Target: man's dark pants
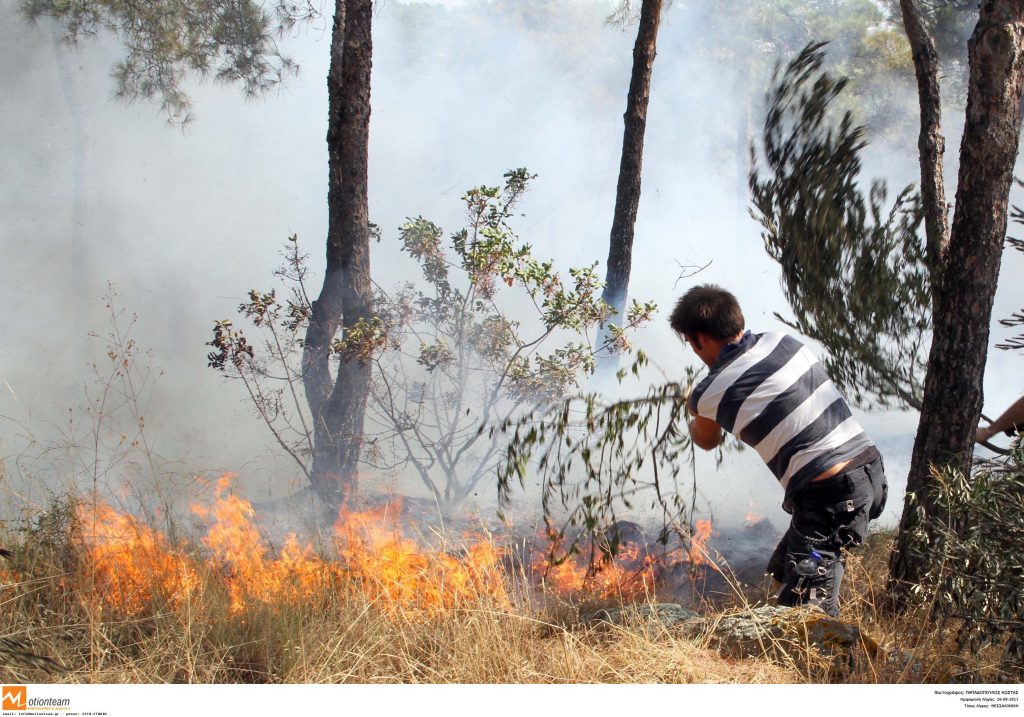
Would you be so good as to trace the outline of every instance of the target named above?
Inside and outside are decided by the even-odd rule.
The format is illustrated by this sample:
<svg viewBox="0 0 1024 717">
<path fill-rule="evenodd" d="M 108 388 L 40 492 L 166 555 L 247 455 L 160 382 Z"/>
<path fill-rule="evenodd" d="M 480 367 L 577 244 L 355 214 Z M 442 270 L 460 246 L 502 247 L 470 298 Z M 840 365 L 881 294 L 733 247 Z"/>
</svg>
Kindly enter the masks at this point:
<svg viewBox="0 0 1024 717">
<path fill-rule="evenodd" d="M 884 508 L 887 496 L 887 485 L 881 457 L 864 465 L 821 481 L 811 482 L 797 494 L 789 498 L 784 506 L 792 515 L 791 524 L 769 561 L 768 572 L 784 586 L 778 597 L 778 604 L 786 606 L 795 606 L 807 603 L 817 604 L 829 615 L 838 616 L 838 594 L 845 568 L 843 549 L 860 545 L 866 539 L 869 520 L 877 518 Z M 820 559 L 816 560 L 812 554 L 816 552 Z"/>
</svg>

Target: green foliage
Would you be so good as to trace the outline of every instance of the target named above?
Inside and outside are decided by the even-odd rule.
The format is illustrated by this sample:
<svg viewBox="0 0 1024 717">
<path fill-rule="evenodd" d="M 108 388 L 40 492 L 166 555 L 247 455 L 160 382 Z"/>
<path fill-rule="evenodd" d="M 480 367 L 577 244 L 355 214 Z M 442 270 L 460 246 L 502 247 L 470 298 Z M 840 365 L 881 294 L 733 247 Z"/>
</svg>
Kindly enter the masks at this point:
<svg viewBox="0 0 1024 717">
<path fill-rule="evenodd" d="M 920 406 L 931 312 L 931 282 L 935 268 L 927 265 L 925 244 L 917 234 L 922 218 L 918 197 L 907 186 L 887 210 L 885 182 L 875 179 L 866 198 L 860 188 L 861 153 L 866 145 L 863 127 L 854 126 L 849 111 L 836 121 L 829 107 L 847 86 L 846 78 L 836 78 L 824 69 L 824 44 L 810 44 L 776 76 L 766 98 L 768 107 L 763 134 L 763 170 L 753 163 L 749 179 L 754 216 L 763 227 L 762 236 L 768 254 L 781 265 L 784 293 L 794 313 L 794 320 L 779 318 L 801 333 L 821 343 L 829 353 L 824 364 L 834 382 L 860 404 Z"/>
<path fill-rule="evenodd" d="M 999 669 L 1007 681 L 1019 683 L 1024 676 L 1024 554 L 1020 551 L 1024 542 L 1024 448 L 1018 437 L 1005 463 L 989 463 L 978 468 L 970 479 L 953 470 L 933 471 L 934 495 L 930 514 L 916 501 L 915 506 L 917 520 L 908 547 L 916 558 L 931 567 L 915 591 L 921 601 L 932 605 L 937 617 L 959 620 L 956 636 L 959 648 L 975 654 L 992 643 L 1002 647 Z"/>
<path fill-rule="evenodd" d="M 560 399 L 594 369 L 595 340 L 610 311 L 599 298 L 603 286 L 592 266 L 568 268 L 568 280 L 554 270 L 553 262 L 536 259 L 530 246 L 519 241 L 509 223 L 532 177 L 524 168 L 506 172 L 504 186 L 479 186 L 464 193 L 467 225 L 451 234 L 446 245 L 442 228 L 418 216 L 399 228 L 403 250 L 421 266 L 422 282 L 418 285 L 407 284 L 392 294 L 378 291 L 377 310 L 387 324 L 392 349 L 377 356 L 372 401 L 387 428 L 375 438 L 377 446 L 391 445 L 390 454 L 413 466 L 425 484 L 442 502 L 456 502 L 470 493 L 484 477 L 492 474 L 500 448 L 483 428 L 516 414 L 523 405 Z M 649 320 L 655 305 L 636 303 L 612 349 L 628 352 L 627 332 Z M 410 370 L 414 362 L 426 370 L 418 373 Z"/>
<path fill-rule="evenodd" d="M 373 319 L 352 326 L 330 343 L 335 358 L 357 358 L 374 363 L 363 458 L 374 468 L 395 472 L 410 467 L 440 503 L 452 504 L 466 498 L 493 469 L 500 449 L 484 429 L 493 422 L 508 419 L 526 405 L 560 399 L 594 369 L 594 357 L 599 350 L 630 352 L 629 333 L 652 316 L 655 304 L 634 302 L 622 326 L 614 329 L 609 347 L 595 341 L 611 310 L 599 299 L 603 287 L 592 266 L 568 269 L 568 280 L 554 270 L 553 262 L 536 260 L 530 246 L 520 241 L 509 224 L 532 177 L 524 168 L 506 172 L 504 186 L 478 186 L 464 193 L 467 224 L 447 237 L 441 227 L 422 217 L 409 218 L 399 229 L 400 248 L 419 265 L 422 280 L 405 284 L 390 292 L 377 287 Z M 214 323 L 209 366 L 243 382 L 258 413 L 291 456 L 307 471 L 310 452 L 309 420 L 301 396 L 301 345 L 311 309 L 304 284 L 309 270 L 294 236 L 285 251 L 286 263 L 276 274 L 290 291 L 284 302 L 274 292 L 253 291 L 237 310 L 263 334 L 264 340 L 255 345 L 227 319 Z"/>
<path fill-rule="evenodd" d="M 276 21 L 259 2 L 251 0 L 160 0 L 152 2 L 126 2 L 122 0 L 88 0 L 83 2 L 64 0 L 21 0 L 21 10 L 31 21 L 50 16 L 63 26 L 70 42 L 106 31 L 113 33 L 124 46 L 126 53 L 113 69 L 117 95 L 126 99 L 157 99 L 170 122 L 185 123 L 191 119 L 191 101 L 182 86 L 187 77 L 210 78 L 227 83 L 240 83 L 247 97 L 256 97 L 298 70 L 296 64 L 279 52 L 274 37 L 275 30 L 282 30 L 317 15 L 311 6 L 281 1 L 274 6 Z"/>
</svg>

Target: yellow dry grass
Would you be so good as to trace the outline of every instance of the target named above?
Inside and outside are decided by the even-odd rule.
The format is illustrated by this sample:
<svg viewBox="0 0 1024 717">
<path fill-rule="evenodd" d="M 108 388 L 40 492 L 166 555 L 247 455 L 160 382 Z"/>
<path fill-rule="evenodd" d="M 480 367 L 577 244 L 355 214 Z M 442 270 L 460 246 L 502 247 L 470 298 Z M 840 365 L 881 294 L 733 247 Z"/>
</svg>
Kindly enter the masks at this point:
<svg viewBox="0 0 1024 717">
<path fill-rule="evenodd" d="M 851 556 L 844 591 L 843 618 L 858 625 L 882 649 L 861 651 L 851 670 L 839 675 L 824 669 L 814 646 L 806 645 L 804 651 L 788 646 L 788 658 L 725 659 L 704 639 L 655 624 L 581 624 L 577 606 L 541 607 L 519 587 L 509 582 L 506 600 L 482 595 L 433 612 L 389 603 L 385 594 L 366 591 L 343 575 L 330 589 L 282 604 L 252 601 L 239 611 L 225 588 L 223 570 L 211 565 L 191 577 L 196 583 L 185 599 L 150 598 L 146 609 L 129 615 L 112 611 L 102 598 L 102 587 L 92 582 L 88 557 L 61 528 L 24 535 L 9 535 L 6 543 L 15 553 L 0 578 L 0 633 L 22 645 L 25 653 L 52 658 L 67 670 L 47 673 L 41 665 L 0 649 L 0 677 L 3 681 L 121 683 L 703 683 L 775 684 L 840 679 L 849 682 L 945 682 L 966 670 L 985 679 L 984 655 L 971 664 L 949 652 L 949 638 L 916 614 L 887 615 L 881 610 L 888 539 L 879 535 L 858 554 Z M 742 612 L 751 606 L 738 594 L 728 613 Z"/>
</svg>

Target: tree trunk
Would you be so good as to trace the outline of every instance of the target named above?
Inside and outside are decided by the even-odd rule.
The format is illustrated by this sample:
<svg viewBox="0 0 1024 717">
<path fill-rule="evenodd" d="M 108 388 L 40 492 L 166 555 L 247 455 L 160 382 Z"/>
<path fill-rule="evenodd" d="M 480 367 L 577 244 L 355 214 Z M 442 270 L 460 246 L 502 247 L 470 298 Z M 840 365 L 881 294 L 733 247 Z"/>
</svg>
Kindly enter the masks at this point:
<svg viewBox="0 0 1024 717">
<path fill-rule="evenodd" d="M 372 0 L 336 0 L 328 80 L 329 112 L 327 140 L 329 163 L 327 262 L 323 288 L 313 305 L 304 352 L 304 386 L 314 420 L 312 483 L 319 496 L 332 508 L 341 507 L 356 488 L 357 468 L 362 440 L 371 369 L 369 359 L 342 356 L 334 382 L 330 379 L 331 345 L 340 327 L 344 335 L 361 320 L 370 320 L 373 310 L 369 266 L 369 228 L 367 191 L 372 47 Z"/>
<path fill-rule="evenodd" d="M 932 282 L 933 298 L 938 296 L 943 255 L 948 244 L 949 234 L 943 176 L 944 137 L 941 130 L 940 86 L 938 76 L 938 58 L 933 40 L 925 24 L 918 0 L 900 0 L 904 26 L 911 47 L 917 80 L 920 109 L 919 155 L 921 168 L 921 191 L 927 242 L 927 253 Z"/>
<path fill-rule="evenodd" d="M 909 551 L 910 537 L 916 526 L 914 499 L 929 509 L 930 469 L 947 465 L 964 472 L 970 471 L 974 433 L 983 403 L 982 384 L 988 345 L 990 319 L 1007 225 L 1008 201 L 1021 124 L 1021 99 L 1024 88 L 1024 4 L 1017 0 L 984 0 L 981 4 L 979 21 L 969 44 L 970 82 L 952 231 L 934 309 L 933 334 L 920 421 L 914 447 L 899 535 L 890 565 L 897 596 L 907 585 L 919 582 L 925 567 L 923 560 Z"/>
<path fill-rule="evenodd" d="M 624 323 L 626 299 L 631 268 L 631 258 L 635 225 L 640 197 L 643 149 L 652 70 L 656 52 L 656 41 L 663 0 L 643 0 L 638 32 L 633 52 L 633 66 L 624 119 L 624 134 L 615 206 L 610 237 L 610 247 L 607 264 L 606 281 L 602 299 L 618 313 L 610 321 L 621 327 Z M 618 358 L 601 351 L 601 372 L 617 370 Z M 602 344 L 611 339 L 606 331 L 602 338 Z"/>
</svg>

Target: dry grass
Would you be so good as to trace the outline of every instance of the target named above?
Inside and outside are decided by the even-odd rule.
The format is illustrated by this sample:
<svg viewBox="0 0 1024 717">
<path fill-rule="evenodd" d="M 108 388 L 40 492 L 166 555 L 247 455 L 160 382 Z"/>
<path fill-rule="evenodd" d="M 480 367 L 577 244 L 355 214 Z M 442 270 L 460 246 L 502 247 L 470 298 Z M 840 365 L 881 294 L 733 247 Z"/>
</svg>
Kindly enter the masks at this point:
<svg viewBox="0 0 1024 717">
<path fill-rule="evenodd" d="M 16 641 L 16 649 L 0 654 L 2 679 L 9 681 L 107 682 L 112 683 L 192 682 L 385 683 L 774 683 L 799 680 L 791 670 L 760 660 L 727 660 L 697 642 L 662 629 L 583 625 L 565 619 L 573 608 L 564 604 L 557 609 L 533 607 L 528 596 L 499 599 L 483 595 L 437 611 L 389 602 L 386 596 L 344 579 L 319 594 L 281 604 L 250 602 L 241 612 L 231 610 L 222 572 L 215 566 L 207 567 L 186 600 L 173 602 L 153 597 L 142 611 L 125 615 L 112 608 L 76 535 L 74 520 L 66 507 L 55 511 L 31 531 L 5 536 L 13 553 L 2 579 L 0 633 Z M 29 655 L 50 657 L 67 670 L 46 672 Z"/>
<path fill-rule="evenodd" d="M 581 624 L 579 605 L 547 602 L 542 606 L 510 582 L 502 600 L 484 593 L 434 611 L 396 602 L 344 573 L 328 588 L 298 600 L 249 601 L 240 612 L 231 608 L 223 567 L 198 560 L 197 586 L 182 601 L 151 597 L 143 610 L 128 614 L 112 609 L 77 534 L 73 513 L 66 506 L 53 511 L 29 531 L 6 535 L 6 544 L 13 552 L 0 583 L 0 632 L 11 644 L 0 646 L 0 675 L 4 681 L 142 683 L 729 683 L 758 684 L 839 680 L 858 683 L 988 681 L 995 674 L 982 655 L 970 659 L 952 654 L 948 635 L 917 613 L 887 614 L 881 609 L 890 536 L 878 535 L 849 559 L 842 616 L 866 634 L 869 648 L 859 651 L 850 669 L 839 670 L 812 645 L 786 645 L 783 651 L 764 650 L 774 658 L 725 659 L 704 639 L 651 623 L 622 626 Z M 751 604 L 738 595 L 722 615 L 743 613 Z M 67 669 L 48 673 L 38 657 L 53 658 Z"/>
</svg>

